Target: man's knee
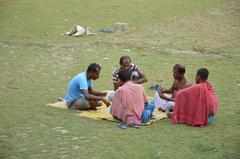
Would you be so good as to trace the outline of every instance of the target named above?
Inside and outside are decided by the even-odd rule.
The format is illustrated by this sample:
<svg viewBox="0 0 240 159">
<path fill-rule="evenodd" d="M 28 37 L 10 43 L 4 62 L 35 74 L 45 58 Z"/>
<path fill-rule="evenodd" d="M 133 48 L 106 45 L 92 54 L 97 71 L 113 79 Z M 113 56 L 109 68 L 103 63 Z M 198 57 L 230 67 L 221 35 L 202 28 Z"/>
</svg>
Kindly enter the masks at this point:
<svg viewBox="0 0 240 159">
<path fill-rule="evenodd" d="M 155 107 L 154 103 L 152 102 L 148 102 L 145 106 L 145 110 L 154 111 Z"/>
<path fill-rule="evenodd" d="M 90 100 L 89 103 L 90 107 L 93 108 L 97 107 L 98 105 L 98 101 L 94 100 Z"/>
<path fill-rule="evenodd" d="M 172 111 L 174 107 L 175 102 L 170 101 L 168 102 L 167 102 L 166 106 L 165 111 L 167 114 L 171 112 L 169 111 Z"/>
<path fill-rule="evenodd" d="M 72 109 L 82 110 L 86 110 L 91 109 L 91 107 L 88 100 L 84 99 L 76 99 L 76 100 L 72 102 L 72 104 L 68 107 Z"/>
<path fill-rule="evenodd" d="M 153 113 L 149 110 L 144 110 L 141 116 L 141 119 L 142 123 L 148 123 L 146 122 L 150 121 L 152 114 Z"/>
<path fill-rule="evenodd" d="M 166 104 L 166 107 L 173 108 L 175 103 L 176 102 L 170 101 Z"/>
</svg>

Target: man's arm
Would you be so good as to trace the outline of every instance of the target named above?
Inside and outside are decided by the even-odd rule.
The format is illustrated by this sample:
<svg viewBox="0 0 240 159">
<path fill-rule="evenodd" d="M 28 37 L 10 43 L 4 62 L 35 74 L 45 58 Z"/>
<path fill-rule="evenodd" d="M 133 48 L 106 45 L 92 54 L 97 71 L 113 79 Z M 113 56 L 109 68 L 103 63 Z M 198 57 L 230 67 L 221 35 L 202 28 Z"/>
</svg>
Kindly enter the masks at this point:
<svg viewBox="0 0 240 159">
<path fill-rule="evenodd" d="M 91 94 L 97 96 L 102 96 L 104 97 L 108 94 L 105 92 L 98 92 L 93 90 L 92 87 L 89 87 L 88 90 L 89 94 Z"/>
<path fill-rule="evenodd" d="M 90 94 L 89 94 L 88 90 L 83 90 L 84 97 L 88 100 L 97 100 L 101 101 L 105 103 L 107 107 L 110 106 L 110 102 L 106 100 L 103 96 L 97 96 Z"/>
<path fill-rule="evenodd" d="M 138 72 L 140 79 L 139 79 L 135 81 L 133 81 L 133 83 L 140 84 L 144 83 L 148 81 L 146 76 L 145 76 L 143 72 L 139 71 Z"/>
<path fill-rule="evenodd" d="M 175 80 L 170 89 L 163 89 L 159 92 L 161 93 L 172 94 L 174 92 L 175 82 Z"/>
<path fill-rule="evenodd" d="M 174 81 L 171 88 L 169 89 L 165 89 L 158 92 L 160 97 L 161 98 L 168 101 L 174 101 L 174 99 L 172 98 L 170 98 L 164 95 L 164 93 L 168 94 L 172 94 L 174 92 L 175 86 L 177 81 L 175 79 Z"/>
<path fill-rule="evenodd" d="M 118 75 L 119 69 L 115 70 L 112 74 L 113 85 L 114 87 L 114 91 L 116 91 L 119 86 L 118 79 Z"/>
<path fill-rule="evenodd" d="M 124 83 L 118 80 L 118 81 L 113 83 L 114 85 L 114 91 L 116 91 L 119 87 L 123 85 Z"/>
<path fill-rule="evenodd" d="M 164 95 L 163 93 L 159 92 L 159 94 L 160 98 L 161 98 L 168 101 L 176 101 L 172 98 L 170 98 Z"/>
<path fill-rule="evenodd" d="M 116 91 L 118 89 L 119 85 L 117 82 L 115 82 L 113 83 L 114 87 L 114 91 Z"/>
</svg>

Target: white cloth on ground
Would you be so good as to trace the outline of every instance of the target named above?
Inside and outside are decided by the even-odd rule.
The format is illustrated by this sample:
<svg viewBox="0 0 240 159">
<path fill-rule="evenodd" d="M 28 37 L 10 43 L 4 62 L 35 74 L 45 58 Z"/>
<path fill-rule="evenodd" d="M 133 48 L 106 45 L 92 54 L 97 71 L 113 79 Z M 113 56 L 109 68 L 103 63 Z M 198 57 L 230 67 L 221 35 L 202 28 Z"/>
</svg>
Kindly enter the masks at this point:
<svg viewBox="0 0 240 159">
<path fill-rule="evenodd" d="M 95 33 L 90 27 L 86 27 L 86 28 L 79 25 L 75 25 L 70 31 L 65 34 L 67 35 L 76 37 L 85 35 L 89 36 L 87 35 L 94 35 Z"/>
</svg>

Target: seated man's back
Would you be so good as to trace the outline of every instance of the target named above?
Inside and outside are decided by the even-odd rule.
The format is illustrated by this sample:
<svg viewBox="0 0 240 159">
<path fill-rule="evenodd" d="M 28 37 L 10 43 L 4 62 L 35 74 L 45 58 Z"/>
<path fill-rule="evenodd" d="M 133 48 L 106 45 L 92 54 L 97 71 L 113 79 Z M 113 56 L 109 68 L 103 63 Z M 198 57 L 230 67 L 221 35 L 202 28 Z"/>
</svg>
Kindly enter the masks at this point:
<svg viewBox="0 0 240 159">
<path fill-rule="evenodd" d="M 141 124 L 141 117 L 142 113 L 144 110 L 144 104 L 148 102 L 147 97 L 144 91 L 144 89 L 142 85 L 136 84 L 133 83 L 129 81 L 130 82 L 125 83 L 123 86 L 119 87 L 115 94 L 113 98 L 112 109 L 112 115 L 117 118 L 121 120 L 125 123 L 130 124 Z"/>
<path fill-rule="evenodd" d="M 124 69 L 118 73 L 120 81 L 119 82 L 121 86 L 117 89 L 113 97 L 112 102 L 112 116 L 118 119 L 123 123 L 129 125 L 140 125 L 142 122 L 145 123 L 149 121 L 152 115 L 152 111 L 154 110 L 154 104 L 153 107 L 147 106 L 149 107 L 145 107 L 145 105 L 148 101 L 147 99 L 147 95 L 145 94 L 144 89 L 142 85 L 136 84 L 131 81 L 131 77 L 132 73 L 130 70 Z"/>
</svg>

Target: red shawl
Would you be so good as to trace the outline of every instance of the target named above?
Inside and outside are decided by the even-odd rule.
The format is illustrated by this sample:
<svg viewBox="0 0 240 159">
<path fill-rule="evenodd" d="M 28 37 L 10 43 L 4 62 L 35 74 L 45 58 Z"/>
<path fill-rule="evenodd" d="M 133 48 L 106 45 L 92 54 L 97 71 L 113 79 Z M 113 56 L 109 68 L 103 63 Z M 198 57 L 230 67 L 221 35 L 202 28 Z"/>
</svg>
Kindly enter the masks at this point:
<svg viewBox="0 0 240 159">
<path fill-rule="evenodd" d="M 208 117 L 210 113 L 214 114 L 217 112 L 218 104 L 217 97 L 215 92 L 214 89 L 210 83 L 206 82 L 202 83 L 200 83 L 185 89 L 179 91 L 176 96 L 174 110 L 172 121 L 175 125 L 177 122 L 184 123 L 185 123 L 192 126 L 197 126 L 204 127 L 208 122 Z"/>
</svg>

